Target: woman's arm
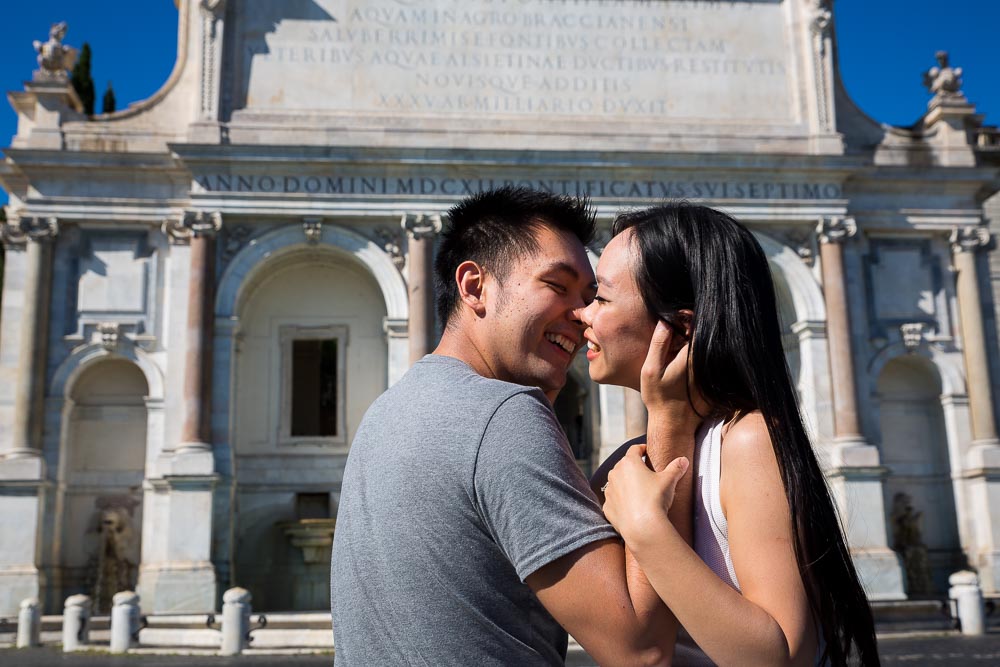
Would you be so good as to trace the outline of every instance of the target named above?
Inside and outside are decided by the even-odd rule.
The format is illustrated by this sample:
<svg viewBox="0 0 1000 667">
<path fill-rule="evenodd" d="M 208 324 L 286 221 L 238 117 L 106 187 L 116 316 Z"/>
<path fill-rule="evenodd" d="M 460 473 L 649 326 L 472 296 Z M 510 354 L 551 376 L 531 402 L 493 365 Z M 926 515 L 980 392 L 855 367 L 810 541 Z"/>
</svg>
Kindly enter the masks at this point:
<svg viewBox="0 0 1000 667">
<path fill-rule="evenodd" d="M 719 665 L 811 665 L 815 660 L 817 639 L 795 557 L 789 509 L 767 429 L 760 415 L 752 414 L 737 422 L 725 436 L 722 457 L 722 498 L 729 529 L 730 551 L 742 594 L 721 581 L 680 536 L 668 518 L 666 509 L 672 496 L 659 476 L 645 468 L 634 449 L 626 455 L 610 475 L 604 512 L 619 531 L 655 590 L 706 654 Z"/>
</svg>

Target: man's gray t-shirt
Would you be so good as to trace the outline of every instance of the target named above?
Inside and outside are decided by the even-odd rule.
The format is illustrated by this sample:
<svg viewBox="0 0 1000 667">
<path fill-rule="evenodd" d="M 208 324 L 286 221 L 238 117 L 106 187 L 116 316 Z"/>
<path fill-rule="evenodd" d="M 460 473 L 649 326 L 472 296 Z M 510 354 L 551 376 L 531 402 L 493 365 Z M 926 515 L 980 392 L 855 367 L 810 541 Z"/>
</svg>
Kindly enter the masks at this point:
<svg viewBox="0 0 1000 667">
<path fill-rule="evenodd" d="M 337 667 L 380 665 L 563 665 L 568 638 L 523 580 L 545 565 L 592 542 L 616 537 L 580 470 L 546 398 L 539 390 L 482 377 L 458 359 L 430 354 L 370 406 L 354 439 L 344 475 L 333 550 L 331 593 Z"/>
</svg>

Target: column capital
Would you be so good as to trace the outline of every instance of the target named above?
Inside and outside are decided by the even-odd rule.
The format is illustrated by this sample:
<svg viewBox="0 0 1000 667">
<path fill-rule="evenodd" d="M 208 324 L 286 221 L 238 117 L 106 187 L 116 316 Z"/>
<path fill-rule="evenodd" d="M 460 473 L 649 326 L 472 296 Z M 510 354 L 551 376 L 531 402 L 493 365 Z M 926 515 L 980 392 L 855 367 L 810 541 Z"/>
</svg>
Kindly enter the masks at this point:
<svg viewBox="0 0 1000 667">
<path fill-rule="evenodd" d="M 854 218 L 843 216 L 824 216 L 819 219 L 816 229 L 817 236 L 821 244 L 835 243 L 839 244 L 856 235 L 857 231 L 857 224 Z"/>
<path fill-rule="evenodd" d="M 192 238 L 196 238 L 216 235 L 222 227 L 222 213 L 217 211 L 211 212 L 191 210 L 185 211 L 181 219 L 169 218 L 162 223 L 162 230 L 172 245 L 188 245 Z"/>
<path fill-rule="evenodd" d="M 949 238 L 951 249 L 953 254 L 968 253 L 973 253 L 977 251 L 981 248 L 987 248 L 991 246 L 992 242 L 992 236 L 987 228 L 982 226 L 974 227 L 958 227 L 954 228 Z"/>
<path fill-rule="evenodd" d="M 442 225 L 441 215 L 434 213 L 430 214 L 424 213 L 416 214 L 404 214 L 401 220 L 401 226 L 408 234 L 412 238 L 416 240 L 421 240 L 431 238 L 442 230 Z"/>
<path fill-rule="evenodd" d="M 5 247 L 24 247 L 28 241 L 45 242 L 53 240 L 58 233 L 59 229 L 58 219 L 54 217 L 30 216 L 15 214 L 10 214 L 10 218 L 0 226 L 0 240 Z"/>
<path fill-rule="evenodd" d="M 226 5 L 226 0 L 201 0 L 200 5 L 203 12 L 213 16 L 219 16 L 224 12 Z"/>
</svg>

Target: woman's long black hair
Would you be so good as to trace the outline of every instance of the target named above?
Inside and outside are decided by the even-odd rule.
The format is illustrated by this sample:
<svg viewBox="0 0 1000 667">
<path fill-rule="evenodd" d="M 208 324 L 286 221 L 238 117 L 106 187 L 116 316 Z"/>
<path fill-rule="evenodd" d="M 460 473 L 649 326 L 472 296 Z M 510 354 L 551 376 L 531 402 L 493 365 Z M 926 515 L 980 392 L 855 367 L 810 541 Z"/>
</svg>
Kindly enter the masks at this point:
<svg viewBox="0 0 1000 667">
<path fill-rule="evenodd" d="M 620 215 L 613 225 L 613 235 L 632 228 L 637 259 L 636 280 L 650 314 L 678 329 L 678 310 L 689 309 L 694 313 L 689 359 L 695 386 L 716 413 L 731 416 L 760 410 L 767 424 L 791 514 L 796 559 L 812 614 L 825 645 L 822 664 L 844 665 L 855 660 L 864 665 L 879 665 L 872 613 L 852 561 L 831 496 L 803 426 L 782 345 L 775 293 L 766 255 L 750 231 L 733 218 L 712 208 L 680 202 Z"/>
</svg>

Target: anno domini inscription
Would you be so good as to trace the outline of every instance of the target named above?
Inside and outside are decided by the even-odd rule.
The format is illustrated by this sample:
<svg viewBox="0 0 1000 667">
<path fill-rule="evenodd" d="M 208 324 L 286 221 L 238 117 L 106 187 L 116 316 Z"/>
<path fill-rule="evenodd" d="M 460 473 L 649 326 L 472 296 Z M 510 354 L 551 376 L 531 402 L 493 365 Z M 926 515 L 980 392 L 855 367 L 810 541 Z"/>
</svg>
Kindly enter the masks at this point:
<svg viewBox="0 0 1000 667">
<path fill-rule="evenodd" d="M 560 115 L 605 118 L 788 122 L 793 120 L 792 69 L 785 0 L 254 0 L 254 11 L 240 14 L 236 28 L 246 108 L 266 111 L 293 110 L 417 115 L 514 116 Z"/>
</svg>

